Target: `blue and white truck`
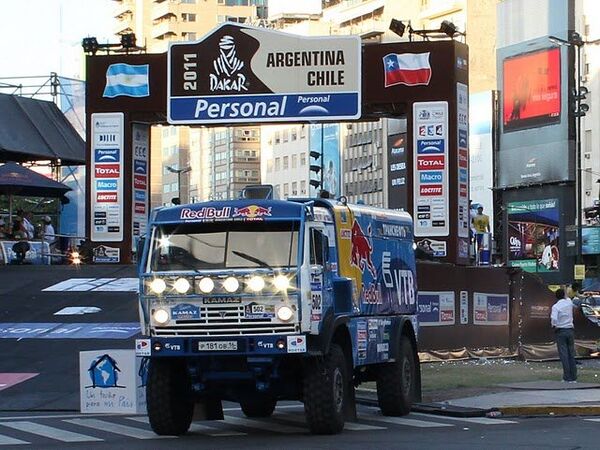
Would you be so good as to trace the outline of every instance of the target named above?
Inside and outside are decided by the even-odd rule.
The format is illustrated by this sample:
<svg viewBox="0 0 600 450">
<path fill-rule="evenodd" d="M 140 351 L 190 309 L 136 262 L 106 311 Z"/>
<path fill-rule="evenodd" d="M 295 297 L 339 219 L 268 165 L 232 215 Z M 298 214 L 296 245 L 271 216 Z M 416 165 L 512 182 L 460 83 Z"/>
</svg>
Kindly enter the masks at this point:
<svg viewBox="0 0 600 450">
<path fill-rule="evenodd" d="M 378 401 L 383 414 L 395 416 L 408 414 L 413 401 L 420 398 L 420 373 L 417 349 L 417 293 L 412 220 L 408 213 L 349 204 L 343 200 L 317 199 L 294 200 L 244 199 L 190 204 L 154 210 L 140 257 L 140 315 L 143 338 L 136 341 L 136 354 L 150 358 L 147 391 L 148 414 L 151 427 L 158 435 L 181 435 L 189 429 L 195 411 L 206 419 L 222 419 L 222 400 L 239 402 L 246 417 L 269 417 L 279 400 L 302 400 L 309 429 L 316 434 L 333 434 L 342 431 L 345 420 L 356 418 L 354 388 L 365 381 L 376 381 Z"/>
</svg>

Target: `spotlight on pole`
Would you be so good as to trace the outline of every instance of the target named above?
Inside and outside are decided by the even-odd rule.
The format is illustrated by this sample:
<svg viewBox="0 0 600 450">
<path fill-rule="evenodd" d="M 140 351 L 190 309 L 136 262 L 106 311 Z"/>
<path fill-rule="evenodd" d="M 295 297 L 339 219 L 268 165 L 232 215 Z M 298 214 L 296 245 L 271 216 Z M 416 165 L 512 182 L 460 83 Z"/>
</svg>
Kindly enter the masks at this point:
<svg viewBox="0 0 600 450">
<path fill-rule="evenodd" d="M 402 37 L 406 29 L 406 24 L 405 26 L 403 22 L 396 19 L 392 19 L 390 23 L 389 29 L 396 34 L 401 37 Z"/>
<path fill-rule="evenodd" d="M 90 54 L 95 55 L 99 48 L 99 45 L 97 40 L 96 37 L 87 37 L 82 40 L 82 45 L 84 52 Z"/>
<path fill-rule="evenodd" d="M 441 24 L 439 30 L 441 32 L 445 34 L 450 37 L 453 37 L 456 33 L 457 35 L 457 28 L 455 24 L 447 20 L 444 20 Z"/>
</svg>

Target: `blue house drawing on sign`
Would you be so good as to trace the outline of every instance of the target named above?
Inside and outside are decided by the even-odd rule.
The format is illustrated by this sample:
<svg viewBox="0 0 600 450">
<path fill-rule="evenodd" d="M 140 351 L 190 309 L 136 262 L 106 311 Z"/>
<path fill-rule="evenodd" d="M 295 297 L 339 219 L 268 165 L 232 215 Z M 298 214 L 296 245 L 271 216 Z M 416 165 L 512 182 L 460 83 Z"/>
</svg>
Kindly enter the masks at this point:
<svg viewBox="0 0 600 450">
<path fill-rule="evenodd" d="M 121 388 L 126 386 L 118 386 L 118 372 L 121 372 L 117 365 L 116 360 L 106 353 L 93 361 L 88 370 L 93 385 L 86 387 L 99 388 L 114 388 L 116 387 Z"/>
</svg>

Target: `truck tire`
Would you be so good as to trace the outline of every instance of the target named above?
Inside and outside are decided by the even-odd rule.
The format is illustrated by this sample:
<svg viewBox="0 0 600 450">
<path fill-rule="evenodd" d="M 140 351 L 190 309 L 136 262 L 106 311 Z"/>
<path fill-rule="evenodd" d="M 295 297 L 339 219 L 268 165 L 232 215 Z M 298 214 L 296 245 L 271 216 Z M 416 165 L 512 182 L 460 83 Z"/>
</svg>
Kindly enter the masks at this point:
<svg viewBox="0 0 600 450">
<path fill-rule="evenodd" d="M 347 362 L 342 348 L 336 344 L 332 344 L 329 353 L 321 360 L 316 360 L 307 365 L 304 377 L 303 396 L 305 415 L 311 434 L 336 434 L 342 431 L 344 427 L 344 416 L 345 404 L 349 396 L 348 389 L 350 385 L 348 378 Z"/>
<path fill-rule="evenodd" d="M 151 428 L 157 435 L 172 435 L 177 436 L 185 434 L 189 428 L 193 417 L 194 403 L 189 376 L 184 362 L 170 359 L 152 359 L 150 363 L 146 390 L 148 418 Z"/>
<path fill-rule="evenodd" d="M 416 382 L 416 368 L 414 355 L 411 342 L 407 336 L 401 336 L 396 361 L 384 364 L 379 367 L 376 380 L 378 403 L 383 415 L 388 416 L 400 416 L 407 415 L 410 411 L 415 390 Z"/>
<path fill-rule="evenodd" d="M 277 403 L 277 400 L 273 397 L 268 395 L 254 394 L 256 395 L 251 395 L 240 400 L 240 406 L 245 416 L 251 418 L 261 418 L 270 417 L 273 413 Z"/>
</svg>

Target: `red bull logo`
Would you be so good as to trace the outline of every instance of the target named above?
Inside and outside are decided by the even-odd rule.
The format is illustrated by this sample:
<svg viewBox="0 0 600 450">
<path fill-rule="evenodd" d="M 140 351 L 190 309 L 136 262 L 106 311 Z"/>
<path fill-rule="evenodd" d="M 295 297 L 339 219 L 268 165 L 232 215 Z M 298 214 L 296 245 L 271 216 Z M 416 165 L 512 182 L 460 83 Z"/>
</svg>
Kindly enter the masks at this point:
<svg viewBox="0 0 600 450">
<path fill-rule="evenodd" d="M 375 279 L 377 277 L 377 273 L 371 257 L 373 250 L 372 244 L 364 234 L 362 229 L 357 221 L 355 219 L 352 227 L 351 244 L 352 242 L 351 265 L 357 267 L 364 272 L 366 266 Z M 370 224 L 368 230 L 368 234 L 372 233 Z"/>
<path fill-rule="evenodd" d="M 234 212 L 233 217 L 242 217 L 250 219 L 266 216 L 271 216 L 272 207 L 267 208 L 256 205 L 245 206 L 247 207 L 238 208 L 234 208 Z"/>
</svg>

